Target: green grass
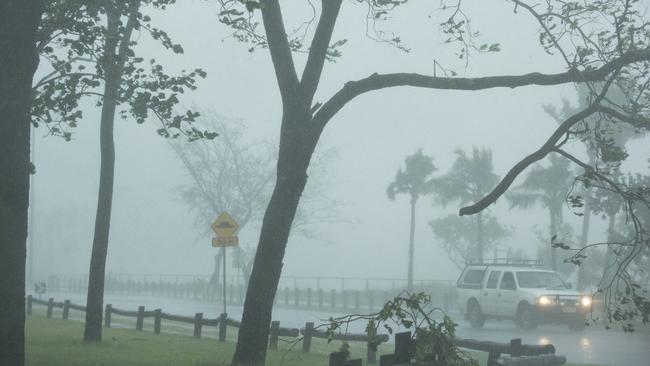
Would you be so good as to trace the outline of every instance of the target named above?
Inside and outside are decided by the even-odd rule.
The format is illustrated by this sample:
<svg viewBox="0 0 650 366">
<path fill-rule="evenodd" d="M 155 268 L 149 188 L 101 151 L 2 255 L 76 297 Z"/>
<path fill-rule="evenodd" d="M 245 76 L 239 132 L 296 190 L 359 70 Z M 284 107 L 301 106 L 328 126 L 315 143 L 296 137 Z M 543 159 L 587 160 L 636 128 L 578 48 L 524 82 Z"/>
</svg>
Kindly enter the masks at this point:
<svg viewBox="0 0 650 366">
<path fill-rule="evenodd" d="M 141 332 L 133 330 L 131 321 L 118 322 L 113 324 L 130 327 L 103 329 L 103 342 L 99 344 L 90 344 L 82 341 L 83 323 L 76 321 L 65 321 L 57 319 L 47 319 L 38 312 L 26 320 L 26 365 L 31 366 L 133 366 L 138 365 L 209 366 L 228 365 L 233 353 L 237 330 L 229 331 L 227 343 L 217 343 L 215 327 L 203 327 L 204 338 L 198 339 L 191 336 L 192 328 L 173 326 L 170 322 L 163 322 L 163 332 L 169 330 L 180 334 L 165 334 L 155 335 L 145 322 L 145 331 Z M 329 344 L 324 340 L 313 338 L 311 351 L 308 355 L 301 352 L 301 343 L 296 344 L 293 350 L 287 351 L 290 344 L 286 342 L 280 342 L 280 350 L 267 350 L 267 366 L 283 366 L 328 365 L 328 354 L 337 350 L 341 343 L 335 341 Z M 352 358 L 365 358 L 365 345 L 360 342 L 351 342 Z M 392 352 L 392 343 L 381 346 L 378 354 L 387 354 Z M 484 366 L 486 353 L 474 353 Z"/>
</svg>

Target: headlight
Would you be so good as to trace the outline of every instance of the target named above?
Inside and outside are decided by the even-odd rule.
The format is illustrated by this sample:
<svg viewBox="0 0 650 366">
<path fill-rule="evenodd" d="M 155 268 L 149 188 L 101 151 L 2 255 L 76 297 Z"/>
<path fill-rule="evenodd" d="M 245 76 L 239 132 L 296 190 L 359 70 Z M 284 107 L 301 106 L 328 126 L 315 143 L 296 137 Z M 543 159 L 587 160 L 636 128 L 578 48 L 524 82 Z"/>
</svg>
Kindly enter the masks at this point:
<svg viewBox="0 0 650 366">
<path fill-rule="evenodd" d="M 587 296 L 583 296 L 581 299 L 581 304 L 583 307 L 587 307 L 591 306 L 592 302 L 592 301 L 591 297 Z"/>
<path fill-rule="evenodd" d="M 543 296 L 538 299 L 538 304 L 543 306 L 550 305 L 552 302 L 552 300 L 548 297 Z"/>
</svg>

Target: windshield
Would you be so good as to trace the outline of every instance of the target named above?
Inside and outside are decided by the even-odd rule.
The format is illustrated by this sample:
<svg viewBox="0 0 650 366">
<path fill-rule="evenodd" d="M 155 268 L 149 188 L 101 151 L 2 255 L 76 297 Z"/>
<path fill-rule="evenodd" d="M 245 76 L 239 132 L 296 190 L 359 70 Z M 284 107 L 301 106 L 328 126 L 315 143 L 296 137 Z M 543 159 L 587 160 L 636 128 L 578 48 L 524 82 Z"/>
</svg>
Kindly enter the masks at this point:
<svg viewBox="0 0 650 366">
<path fill-rule="evenodd" d="M 567 288 L 566 286 L 557 274 L 553 272 L 540 272 L 532 271 L 528 272 L 522 271 L 524 272 L 517 272 L 516 274 L 518 282 L 520 288 L 535 288 L 558 289 L 563 289 Z"/>
</svg>

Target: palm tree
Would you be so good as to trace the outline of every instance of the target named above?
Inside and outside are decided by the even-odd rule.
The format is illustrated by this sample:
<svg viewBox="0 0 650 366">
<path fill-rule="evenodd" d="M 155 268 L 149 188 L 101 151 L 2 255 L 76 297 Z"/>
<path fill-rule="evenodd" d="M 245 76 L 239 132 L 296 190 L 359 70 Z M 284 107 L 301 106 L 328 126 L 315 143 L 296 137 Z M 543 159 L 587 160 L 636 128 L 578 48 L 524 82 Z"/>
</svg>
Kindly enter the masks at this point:
<svg viewBox="0 0 650 366">
<path fill-rule="evenodd" d="M 624 151 L 626 144 L 632 139 L 642 137 L 642 131 L 620 124 L 616 125 L 599 117 L 586 120 L 584 130 L 587 131 L 579 137 L 585 145 L 589 165 L 595 167 L 598 162 L 598 150 L 603 138 L 608 139 L 608 144 Z M 612 241 L 613 229 L 615 227 L 618 208 L 610 207 L 603 210 L 599 201 L 612 192 L 594 192 L 593 187 L 584 187 L 582 223 L 580 242 L 580 247 L 587 246 L 592 212 L 599 210 L 604 212 L 609 221 L 607 232 L 608 241 Z M 578 103 L 576 108 L 566 99 L 562 99 L 562 108 L 558 111 L 555 107 L 548 105 L 542 106 L 546 113 L 555 119 L 558 124 L 563 122 L 567 118 L 588 106 L 588 99 L 591 93 L 586 84 L 580 84 L 576 87 Z M 618 107 L 626 105 L 628 98 L 625 94 L 625 86 L 617 85 L 610 88 L 608 95 L 608 101 Z M 586 285 L 583 267 L 578 267 L 577 288 L 581 289 Z M 620 173 L 615 168 L 613 179 L 617 179 Z M 611 259 L 611 252 L 607 257 Z M 610 199 L 618 199 L 614 197 Z"/>
<path fill-rule="evenodd" d="M 412 155 L 405 158 L 405 170 L 399 169 L 396 174 L 395 180 L 387 186 L 387 194 L 389 199 L 394 200 L 396 195 L 404 193 L 410 195 L 411 213 L 410 227 L 409 248 L 409 257 L 407 283 L 407 287 L 410 291 L 413 286 L 413 271 L 414 249 L 415 213 L 415 207 L 418 199 L 422 195 L 430 194 L 432 186 L 430 176 L 436 169 L 433 163 L 433 158 L 423 154 L 421 149 Z"/>
<path fill-rule="evenodd" d="M 555 154 L 549 156 L 550 165 L 546 168 L 539 165 L 532 168 L 522 184 L 512 189 L 505 197 L 511 202 L 511 208 L 517 207 L 525 209 L 529 208 L 536 203 L 540 203 L 543 207 L 548 209 L 550 222 L 549 225 L 550 237 L 555 236 L 562 226 L 563 218 L 563 206 L 565 202 L 567 192 L 571 186 L 573 181 L 573 176 L 569 168 L 570 161 Z M 551 248 L 551 269 L 557 270 L 556 248 Z"/>
<path fill-rule="evenodd" d="M 481 199 L 497 184 L 500 177 L 493 172 L 492 151 L 488 148 L 481 149 L 474 147 L 470 158 L 463 150 L 459 149 L 455 151 L 457 157 L 450 171 L 444 176 L 434 180 L 436 196 L 436 202 L 444 206 L 454 201 L 458 201 L 462 204 L 476 202 Z M 483 213 L 481 212 L 476 215 L 476 246 L 477 259 L 479 263 L 483 262 L 485 244 L 484 229 L 484 222 Z"/>
</svg>

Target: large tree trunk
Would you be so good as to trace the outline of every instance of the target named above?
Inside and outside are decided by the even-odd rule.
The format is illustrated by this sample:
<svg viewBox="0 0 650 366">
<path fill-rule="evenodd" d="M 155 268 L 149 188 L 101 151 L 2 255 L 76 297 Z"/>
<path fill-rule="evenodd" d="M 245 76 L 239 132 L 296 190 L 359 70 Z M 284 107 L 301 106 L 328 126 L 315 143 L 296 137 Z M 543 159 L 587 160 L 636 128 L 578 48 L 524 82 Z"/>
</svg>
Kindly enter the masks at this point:
<svg viewBox="0 0 650 366">
<path fill-rule="evenodd" d="M 414 243 L 415 221 L 415 209 L 417 197 L 412 197 L 410 202 L 411 206 L 410 217 L 410 228 L 408 260 L 408 264 L 407 287 L 410 292 L 413 288 L 413 284 L 414 250 Z"/>
<path fill-rule="evenodd" d="M 232 365 L 263 365 L 265 360 L 273 303 L 282 269 L 282 263 L 287 242 L 299 201 L 307 180 L 307 168 L 323 127 L 312 120 L 312 102 L 326 57 L 332 33 L 342 0 L 333 0 L 323 1 L 322 13 L 317 26 L 303 74 L 302 81 L 298 79 L 291 54 L 291 49 L 284 27 L 279 0 L 262 1 L 262 16 L 272 60 L 283 104 L 283 115 L 281 129 L 276 184 L 264 217 L 259 241 L 249 282 L 237 344 Z"/>
<path fill-rule="evenodd" d="M 106 258 L 108 246 L 112 205 L 114 178 L 115 150 L 113 137 L 114 123 L 121 70 L 116 64 L 117 30 L 119 19 L 119 13 L 112 11 L 107 11 L 108 18 L 107 37 L 105 47 L 105 53 L 106 63 L 104 68 L 105 76 L 104 96 L 101 114 L 100 137 L 100 177 L 94 235 L 89 273 L 84 336 L 84 341 L 101 342 L 102 335 L 103 302 Z"/>
<path fill-rule="evenodd" d="M 0 5 L 0 126 L 3 130 L 0 134 L 0 292 L 2 296 L 0 303 L 0 366 L 20 366 L 24 365 L 25 275 L 26 245 L 28 221 L 30 158 L 30 121 L 31 89 L 34 73 L 38 64 L 38 53 L 36 49 L 36 35 L 42 11 L 41 2 L 30 0 L 1 0 Z"/>
<path fill-rule="evenodd" d="M 290 123 L 283 119 L 283 130 L 281 135 L 276 184 L 264 216 L 259 242 L 247 290 L 241 324 L 238 335 L 238 341 L 232 365 L 263 365 L 265 361 L 273 304 L 282 269 L 282 263 L 292 223 L 307 180 L 307 167 L 315 146 L 304 142 L 303 129 L 296 123 Z"/>
</svg>

